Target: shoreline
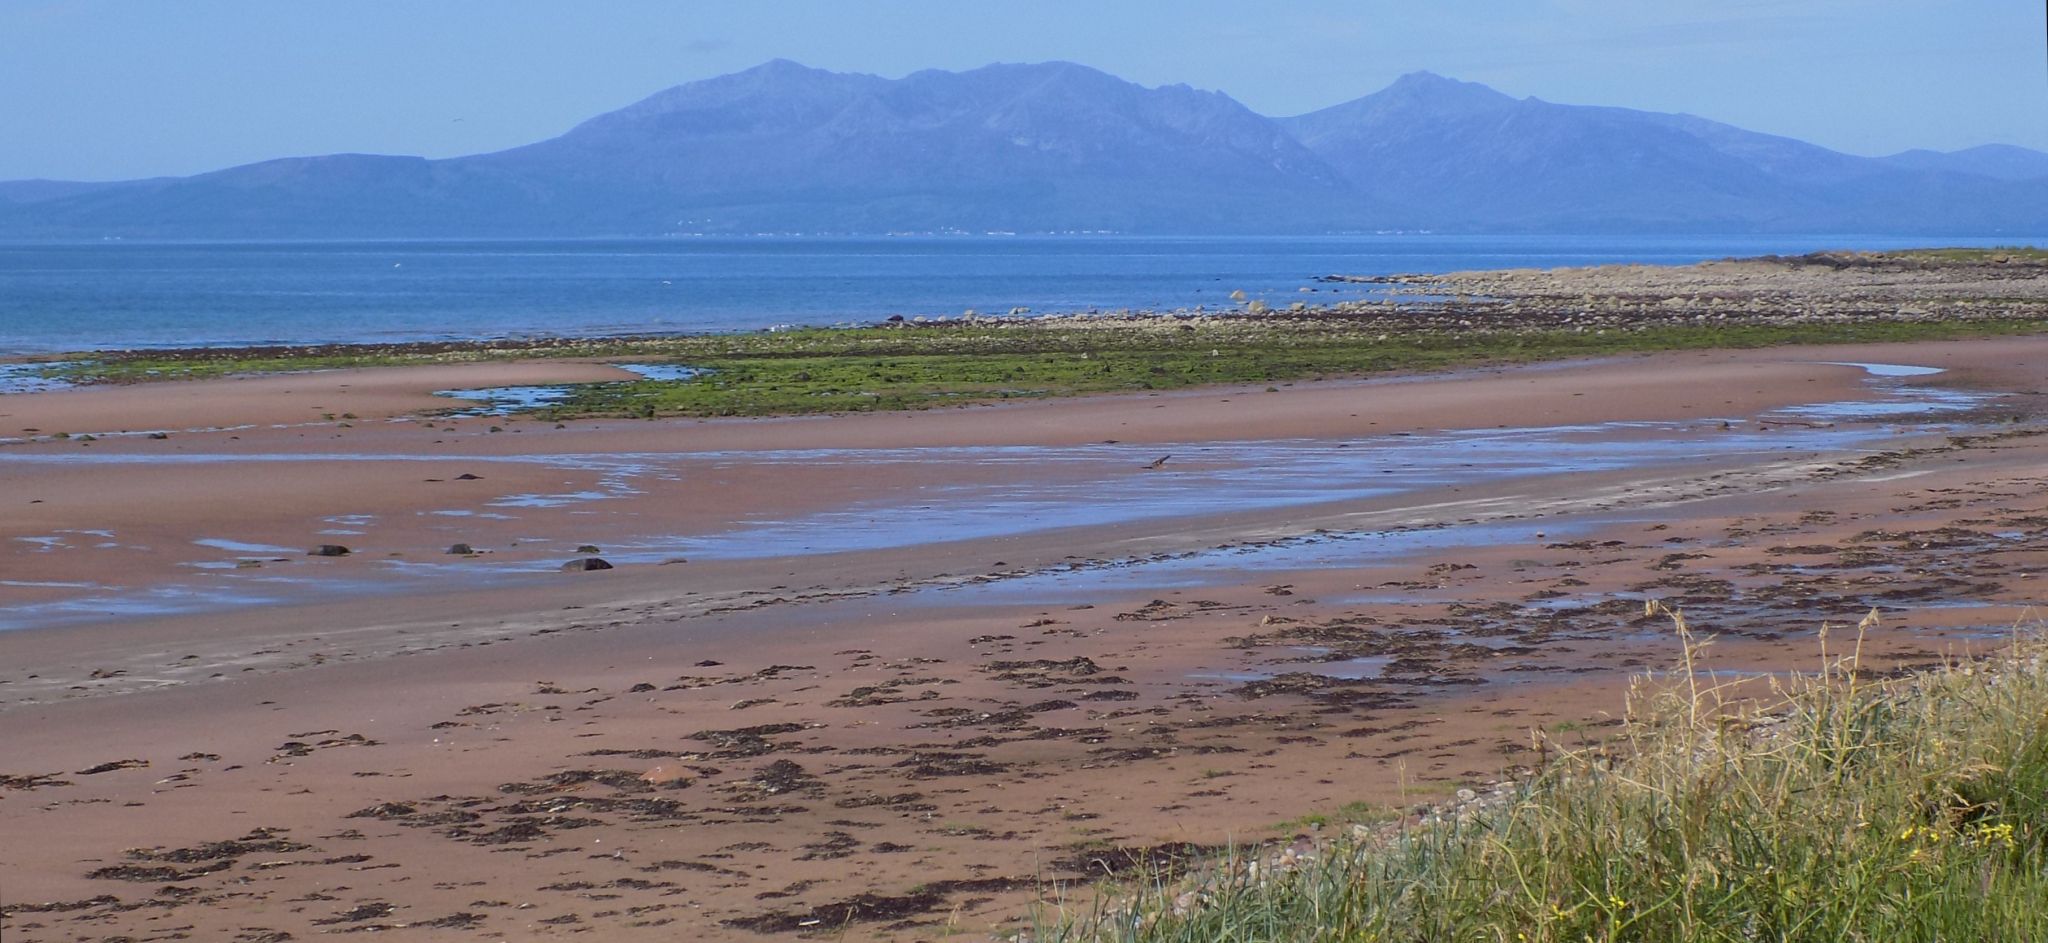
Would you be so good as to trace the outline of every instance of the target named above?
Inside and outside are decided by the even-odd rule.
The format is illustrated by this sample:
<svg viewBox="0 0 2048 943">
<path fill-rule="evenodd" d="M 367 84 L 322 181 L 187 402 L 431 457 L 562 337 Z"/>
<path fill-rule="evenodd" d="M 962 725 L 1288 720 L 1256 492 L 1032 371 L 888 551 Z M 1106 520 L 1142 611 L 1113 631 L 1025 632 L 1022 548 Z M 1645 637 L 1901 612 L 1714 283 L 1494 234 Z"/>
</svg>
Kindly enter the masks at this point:
<svg viewBox="0 0 2048 943">
<path fill-rule="evenodd" d="M 1492 236 L 1379 238 L 1338 235 L 1283 238 L 1277 251 L 1241 245 L 1218 256 L 1215 269 L 1244 275 L 1227 286 L 1171 266 L 1148 271 L 1144 256 L 1178 245 L 1203 258 L 1202 241 L 1155 240 L 1153 249 L 1113 248 L 1119 278 L 1034 276 L 1023 283 L 925 291 L 918 278 L 939 279 L 949 275 L 946 265 L 893 266 L 891 280 L 864 291 L 802 289 L 785 303 L 780 293 L 759 294 L 696 263 L 677 273 L 659 262 L 630 266 L 610 288 L 635 292 L 651 306 L 643 311 L 603 305 L 588 314 L 614 328 L 577 334 L 631 335 L 798 326 L 833 327 L 874 323 L 893 315 L 955 318 L 964 310 L 1062 312 L 1167 310 L 1205 305 L 1212 310 L 1235 307 L 1222 296 L 1238 288 L 1279 308 L 1297 300 L 1329 302 L 1339 285 L 1323 279 L 1330 275 L 1449 271 L 1494 265 L 1571 265 L 1592 262 L 1634 262 L 1681 265 L 1704 260 L 1831 249 L 1851 244 L 1900 252 L 1915 244 L 1949 244 L 1939 235 L 1911 241 L 1889 236 L 1769 237 L 1729 234 L 1708 237 Z M 465 338 L 543 338 L 563 332 L 557 324 L 587 308 L 568 293 L 553 293 L 552 303 L 529 308 L 515 295 L 487 293 L 460 307 L 456 320 L 441 319 L 418 305 L 400 305 L 393 333 L 350 337 L 351 332 L 284 326 L 238 331 L 221 327 L 238 322 L 267 323 L 270 310 L 328 312 L 328 323 L 370 330 L 387 312 L 340 298 L 300 297 L 292 286 L 259 279 L 248 287 L 260 295 L 250 304 L 205 293 L 204 286 L 168 285 L 163 327 L 129 334 L 89 309 L 90 299 L 48 294 L 36 282 L 14 313 L 28 319 L 77 310 L 91 330 L 24 330 L 13 351 L 43 359 L 66 351 L 125 346 L 176 348 L 184 338 L 203 338 L 206 346 L 412 341 L 432 343 Z M 90 267 L 108 285 L 149 298 L 157 294 L 151 283 L 125 281 L 119 267 Z M 375 265 L 340 287 L 382 291 Z M 1084 241 L 1054 254 L 1064 258 L 1094 258 Z M 638 283 L 632 273 L 647 279 L 676 279 L 674 292 Z M 969 258 L 1004 258 L 1005 249 L 968 250 Z M 204 248 L 161 246 L 162 250 L 187 259 Z M 382 261 L 416 261 L 406 249 L 388 247 L 395 253 Z M 1341 297 L 1372 297 L 1381 292 L 1344 289 Z M 1955 237 L 1973 245 L 1995 245 L 1998 240 Z M 343 254 L 383 255 L 372 245 Z M 417 261 L 432 262 L 438 253 L 422 250 Z M 687 285 L 689 300 L 676 305 Z"/>
<path fill-rule="evenodd" d="M 404 421 L 404 414 L 457 371 L 517 369 L 514 365 L 405 369 L 183 383 L 179 399 L 143 386 L 19 397 L 10 420 L 44 427 L 103 428 L 88 415 L 146 416 L 170 435 L 20 442 L 0 453 L 0 482 L 32 501 L 0 535 L 12 585 L 0 585 L 21 616 L 80 624 L 98 607 L 126 618 L 293 602 L 369 581 L 400 597 L 467 584 L 529 585 L 589 543 L 630 574 L 688 558 L 690 571 L 746 570 L 753 559 L 831 559 L 835 553 L 909 553 L 937 541 L 1039 541 L 1058 529 L 1094 524 L 1105 533 L 1170 533 L 1225 509 L 1206 496 L 1226 494 L 1237 516 L 1285 523 L 1328 514 L 1327 508 L 1395 506 L 1446 487 L 1506 494 L 1545 473 L 1543 450 L 1569 447 L 1574 426 L 1614 441 L 1587 470 L 1648 469 L 1675 460 L 1647 449 L 1728 448 L 1736 465 L 1764 446 L 1837 456 L 1887 444 L 1894 431 L 1826 432 L 1806 403 L 1873 401 L 1922 388 L 1946 398 L 1925 408 L 1954 410 L 1944 389 L 1870 378 L 1865 369 L 1758 352 L 1646 357 L 1445 375 L 1038 401 L 945 411 L 836 417 L 556 424 L 494 419 Z M 1727 389 L 1707 412 L 1667 394 L 1667 387 L 1732 381 L 1754 387 Z M 1960 374 L 2012 341 L 1952 345 Z M 1926 352 L 1928 347 L 1819 348 L 1836 360 Z M 353 418 L 262 426 L 279 413 L 343 410 Z M 351 546 L 349 558 L 308 561 L 303 549 L 324 542 Z M 229 430 L 189 431 L 192 416 L 233 419 Z M 1111 513 L 1075 515 L 1101 496 L 1124 493 Z M 1163 454 L 1179 456 L 1161 473 L 1143 467 Z M 481 552 L 453 557 L 442 551 L 460 542 Z M 151 603 L 152 586 L 186 595 Z M 1013 509 L 997 516 L 980 509 L 993 500 Z M 178 507 L 163 506 L 161 493 L 185 495 Z M 872 538 L 835 530 L 881 527 Z M 1459 471 L 1477 459 L 1488 472 Z"/>
<path fill-rule="evenodd" d="M 268 593 L 258 604 L 168 614 L 106 603 L 101 621 L 0 632 L 0 829 L 28 851 L 0 862 L 0 926 L 27 941 L 181 930 L 216 937 L 397 929 L 427 941 L 603 934 L 607 939 L 892 939 L 1013 934 L 1033 901 L 1142 861 L 1165 862 L 1227 844 L 1312 839 L 1527 767 L 1531 728 L 1596 743 L 1636 678 L 1677 652 L 1644 600 L 1662 600 L 1718 639 L 1717 666 L 1762 677 L 1809 666 L 1814 628 L 1882 613 L 1864 654 L 1872 670 L 1914 667 L 1997 644 L 2040 598 L 2048 560 L 2048 336 L 1666 352 L 1364 379 L 1265 381 L 1029 399 L 960 408 L 761 418 L 562 419 L 423 416 L 454 377 L 508 382 L 617 375 L 616 367 L 567 359 L 415 366 L 128 385 L 0 397 L 0 430 L 171 427 L 168 437 L 40 438 L 0 448 L 0 491 L 18 503 L 0 526 L 0 602 L 21 611 L 93 584 L 111 600 L 165 586 Z M 587 542 L 619 564 L 610 572 L 553 572 Z M 335 588 L 319 599 L 290 595 L 305 580 Z M 304 555 L 332 541 L 353 546 L 344 558 Z"/>
<path fill-rule="evenodd" d="M 1128 460 L 1172 441 L 1176 464 L 1204 461 L 1185 446 L 1291 433 L 1332 461 L 1366 445 L 1362 478 L 1450 428 L 1490 438 L 1545 424 L 1580 430 L 1548 448 L 1640 447 L 1646 420 L 1671 422 L 1706 456 L 1475 483 L 1451 475 L 1411 493 L 1189 514 L 852 553 L 624 565 L 608 574 L 536 574 L 529 584 L 0 633 L 0 734 L 11 746 L 0 780 L 0 825 L 36 853 L 4 863 L 9 936 L 145 931 L 157 915 L 220 934 L 402 925 L 421 940 L 554 935 L 583 926 L 621 939 L 802 937 L 815 919 L 856 940 L 1010 931 L 1047 881 L 1085 882 L 1111 862 L 1313 833 L 1493 780 L 1525 763 L 1528 727 L 1599 730 L 1637 673 L 1668 658 L 1668 640 L 1638 617 L 1648 595 L 1683 605 L 1732 671 L 1772 672 L 1805 662 L 1816 617 L 1852 621 L 1873 604 L 1887 612 L 1868 649 L 1873 667 L 1927 664 L 1947 648 L 1989 645 L 2039 594 L 2027 578 L 2048 551 L 2026 520 L 2048 511 L 2039 420 L 2044 338 L 1796 350 L 1688 352 L 1424 377 L 1053 399 L 984 408 L 764 420 L 587 420 L 492 434 L 483 420 L 325 425 L 9 447 L 10 454 L 331 454 L 442 442 L 436 463 L 393 480 L 322 480 L 286 461 L 178 482 L 150 463 L 116 488 L 93 467 L 0 462 L 0 475 L 56 468 L 82 503 L 39 506 L 95 530 L 90 513 L 140 521 L 171 492 L 195 521 L 275 519 L 302 529 L 349 506 L 391 518 L 411 487 L 430 494 L 482 458 L 546 452 L 704 452 L 724 465 L 625 500 L 638 520 L 667 508 L 739 518 L 886 500 L 920 506 L 974 479 L 1000 489 L 1074 474 L 1054 464 L 982 464 L 1001 442 L 1054 453 L 1127 438 L 1097 501 L 1140 493 L 1168 481 Z M 1854 449 L 1799 448 L 1807 426 L 1781 426 L 1769 451 L 1712 456 L 1724 414 L 1747 422 L 1811 401 L 1884 402 L 1890 388 L 1849 362 L 1939 365 L 1941 385 L 2007 394 L 1948 428 L 1919 416 L 1833 421 L 1877 436 Z M 918 473 L 888 462 L 774 464 L 788 449 L 921 449 Z M 273 378 L 194 381 L 196 415 L 224 415 Z M 568 511 L 532 509 L 509 532 L 583 539 Z M 487 466 L 470 500 L 553 487 Z M 346 373 L 302 392 L 309 411 L 363 378 Z M 374 564 L 396 532 L 349 558 L 279 566 Z M 95 401 L 150 392 L 131 386 L 46 397 Z M 393 370 L 415 394 L 437 378 Z M 498 893 L 434 877 L 471 873 Z M 718 491 L 717 474 L 758 490 Z"/>
<path fill-rule="evenodd" d="M 1788 312 L 1752 306 L 1715 310 L 1727 297 L 1757 282 L 1783 296 L 1840 291 L 1846 284 L 1858 289 L 1845 297 L 1859 301 L 1888 289 L 1912 292 L 1926 288 L 1953 301 L 1968 301 L 1968 288 L 1982 288 L 1985 279 L 2019 279 L 2019 289 L 1993 299 L 2004 304 L 2048 302 L 2048 294 L 2036 284 L 2048 271 L 2048 249 L 2017 247 L 1821 251 L 1789 256 L 1728 257 L 1686 265 L 1615 263 L 1545 269 L 1474 269 L 1361 276 L 1337 273 L 1303 276 L 1315 284 L 1396 286 L 1384 299 L 1324 301 L 1305 296 L 1282 308 L 1261 300 L 1166 308 L 1093 306 L 1058 311 L 901 316 L 824 324 L 790 324 L 722 330 L 511 336 L 377 342 L 264 342 L 51 351 L 0 356 L 0 365 L 86 359 L 106 361 L 327 358 L 378 356 L 411 357 L 476 354 L 523 354 L 531 356 L 779 334 L 842 334 L 884 329 L 937 329 L 979 326 L 1016 329 L 1050 326 L 1232 321 L 1269 324 L 1354 321 L 1361 315 L 1398 308 L 1420 316 L 1446 316 L 1458 320 L 1496 315 L 1486 327 L 1530 326 L 1529 320 L 1556 316 L 1541 309 L 1517 311 L 1516 302 L 1552 300 L 1574 292 L 1589 292 L 1586 325 L 1593 326 L 1597 309 L 1618 299 L 1629 303 L 1636 318 L 1635 326 L 1662 321 L 1667 315 L 1641 303 L 1649 293 L 1683 286 L 1719 320 L 1742 316 L 1784 317 Z M 1926 320 L 1930 311 L 1900 311 L 1895 320 Z M 1497 317 L 1501 309 L 1521 317 L 1519 325 Z M 1817 320 L 1811 307 L 1798 320 Z"/>
</svg>

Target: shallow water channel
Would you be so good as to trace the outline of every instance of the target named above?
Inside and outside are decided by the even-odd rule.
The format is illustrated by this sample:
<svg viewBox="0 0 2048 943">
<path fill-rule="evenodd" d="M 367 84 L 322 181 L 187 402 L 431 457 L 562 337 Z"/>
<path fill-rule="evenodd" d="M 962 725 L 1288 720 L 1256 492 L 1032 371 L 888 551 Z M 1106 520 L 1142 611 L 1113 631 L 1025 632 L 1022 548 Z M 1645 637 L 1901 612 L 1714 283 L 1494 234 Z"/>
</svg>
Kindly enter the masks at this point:
<svg viewBox="0 0 2048 943">
<path fill-rule="evenodd" d="M 1715 419 L 1395 434 L 1348 440 L 1257 440 L 1179 445 L 858 449 L 524 455 L 464 459 L 478 463 L 518 463 L 598 473 L 594 488 L 502 496 L 481 509 L 449 508 L 426 513 L 454 521 L 469 518 L 544 523 L 545 512 L 588 507 L 629 510 L 649 480 L 680 481 L 741 465 L 951 465 L 998 469 L 979 483 L 904 489 L 905 494 L 787 518 L 735 520 L 723 528 L 695 533 L 632 533 L 632 514 L 615 515 L 603 546 L 605 559 L 625 565 L 673 560 L 743 560 L 880 550 L 1026 535 L 1053 530 L 1323 505 L 1548 475 L 1621 471 L 1677 464 L 1699 455 L 1756 461 L 1877 449 L 1897 434 L 1887 421 L 1952 414 L 1982 406 L 1988 395 L 1915 384 L 1940 371 L 1899 365 L 1857 364 L 1869 373 L 1876 398 L 1791 407 L 1754 422 Z M 138 589 L 112 589 L 81 578 L 62 581 L 66 596 L 0 609 L 0 629 L 188 612 L 369 592 L 412 592 L 531 578 L 558 566 L 569 544 L 543 534 L 521 540 L 522 549 L 555 552 L 379 560 L 343 579 L 252 565 L 304 554 L 303 550 L 197 534 L 191 541 L 220 555 L 191 565 L 191 579 Z M 1525 540 L 1539 528 L 1493 524 L 1367 535 L 1345 534 L 1152 560 L 1041 571 L 945 590 L 948 602 L 971 603 L 1146 586 L 1195 585 L 1225 570 L 1332 566 L 1453 546 Z M 175 454 L 41 453 L 0 449 L 0 462 L 60 465 L 206 463 L 448 461 L 445 455 L 394 453 Z M 106 531 L 16 537 L 41 554 L 123 544 L 117 521 Z M 324 519 L 318 534 L 361 536 L 374 547 L 377 516 L 355 513 Z"/>
</svg>

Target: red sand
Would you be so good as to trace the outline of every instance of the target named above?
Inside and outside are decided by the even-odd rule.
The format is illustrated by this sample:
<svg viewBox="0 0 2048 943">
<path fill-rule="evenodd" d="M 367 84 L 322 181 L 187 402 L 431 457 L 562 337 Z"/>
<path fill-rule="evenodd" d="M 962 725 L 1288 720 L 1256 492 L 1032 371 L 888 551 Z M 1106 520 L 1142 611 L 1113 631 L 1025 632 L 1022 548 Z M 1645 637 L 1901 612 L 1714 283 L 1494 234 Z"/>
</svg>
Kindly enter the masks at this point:
<svg viewBox="0 0 2048 943">
<path fill-rule="evenodd" d="M 608 939 L 763 939 L 762 931 L 908 940 L 1013 928 L 1043 880 L 1083 880 L 1128 849 L 1287 837 L 1280 823 L 1355 801 L 1412 804 L 1532 761 L 1530 729 L 1612 716 L 1633 673 L 1668 661 L 1674 645 L 1627 597 L 1674 598 L 1721 639 L 1716 664 L 1753 671 L 1811 667 L 1820 620 L 1855 621 L 1873 599 L 1893 609 L 1873 647 L 1880 661 L 1924 662 L 1988 637 L 2037 600 L 2048 492 L 2038 438 L 2015 436 L 1960 446 L 1913 434 L 1910 451 L 1864 465 L 1715 459 L 1606 475 L 1560 475 L 1481 488 L 830 556 L 632 567 L 471 587 L 0 633 L 0 776 L 7 939 L 264 939 L 401 924 L 410 939 L 531 939 L 593 931 Z M 173 464 L 77 467 L 0 461 L 0 571 L 8 579 L 155 586 L 207 555 L 189 541 L 212 536 L 298 547 L 321 541 L 326 517 L 372 513 L 374 554 L 435 555 L 449 539 L 422 510 L 481 510 L 507 495 L 585 487 L 594 475 L 481 460 L 520 454 L 1358 438 L 1397 431 L 1750 415 L 1780 405 L 1865 396 L 1860 371 L 1811 361 L 1903 362 L 1948 367 L 1944 382 L 2019 392 L 2043 388 L 2048 339 L 1680 354 L 1417 379 L 1097 398 L 903 414 L 744 422 L 499 423 L 520 432 L 372 421 L 419 409 L 434 388 L 535 381 L 525 365 L 494 366 L 490 381 L 435 368 L 243 380 L 7 397 L 2 421 L 40 429 L 205 428 L 348 410 L 355 423 L 7 446 L 36 452 L 446 453 L 446 461 L 235 465 L 231 476 Z M 872 590 L 1312 531 L 1538 512 L 1557 536 L 1324 569 L 1246 572 L 1205 584 L 977 605 Z M 868 468 L 752 463 L 737 456 L 719 476 L 609 501 L 607 521 L 680 534 L 1042 470 L 963 462 Z M 474 532 L 605 542 L 569 507 Z M 12 538 L 100 528 L 135 546 L 42 553 Z M 277 566 L 375 577 L 373 554 Z M 0 604 L 37 602 L 52 590 L 0 585 Z M 2001 399 L 1998 410 L 2031 416 L 2038 393 Z M 1359 659 L 1356 684 L 1315 658 Z M 1581 525 L 1594 507 L 1629 509 Z"/>
</svg>

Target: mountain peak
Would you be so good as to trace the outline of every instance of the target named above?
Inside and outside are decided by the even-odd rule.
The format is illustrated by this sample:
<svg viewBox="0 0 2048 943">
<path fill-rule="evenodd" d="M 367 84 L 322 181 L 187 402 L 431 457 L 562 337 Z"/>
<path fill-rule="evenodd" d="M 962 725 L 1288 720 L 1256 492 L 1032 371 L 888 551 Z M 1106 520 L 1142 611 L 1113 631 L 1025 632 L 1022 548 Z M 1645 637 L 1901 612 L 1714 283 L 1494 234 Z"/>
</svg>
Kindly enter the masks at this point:
<svg viewBox="0 0 2048 943">
<path fill-rule="evenodd" d="M 1046 75 L 1067 74 L 1110 77 L 1108 73 L 1090 66 L 1066 60 L 1046 60 L 1041 62 L 1018 63 L 999 62 L 968 71 L 998 73 L 1006 72 L 1048 74 Z"/>
<path fill-rule="evenodd" d="M 753 67 L 719 78 L 733 78 L 742 76 L 754 78 L 792 78 L 836 75 L 830 71 L 811 67 L 787 58 L 773 58 Z"/>
<path fill-rule="evenodd" d="M 865 77 L 855 73 L 840 73 L 808 66 L 786 58 L 775 58 L 743 71 L 692 82 L 678 87 L 714 85 L 741 85 L 761 87 L 773 87 L 853 80 Z"/>
<path fill-rule="evenodd" d="M 1412 87 L 1424 87 L 1468 84 L 1439 74 L 1429 70 L 1416 70 L 1400 75 L 1389 88 Z"/>
<path fill-rule="evenodd" d="M 1499 105 L 1513 103 L 1515 99 L 1483 84 L 1450 78 L 1426 70 L 1412 72 L 1402 75 L 1376 96 L 1411 101 L 1426 102 L 1432 105 L 1454 104 L 1475 105 Z"/>
<path fill-rule="evenodd" d="M 1540 102 L 1428 71 L 1408 72 L 1368 96 L 1291 119 L 1262 118 L 1222 92 L 1141 85 L 1075 62 L 1005 63 L 957 72 L 929 70 L 898 78 L 823 70 L 779 57 L 733 74 L 684 83 L 588 121 L 556 138 L 490 154 L 440 160 L 344 155 L 265 162 L 187 178 L 122 184 L 0 184 L 0 236 L 142 235 L 209 238 L 651 234 L 675 232 L 839 232 L 1104 229 L 1133 232 L 1316 232 L 1362 228 L 1595 231 L 2032 232 L 2048 214 L 2048 154 L 2004 146 L 1865 159 L 1688 116 Z"/>
<path fill-rule="evenodd" d="M 1063 83 L 1078 87 L 1091 87 L 1101 89 L 1132 86 L 1125 80 L 1089 66 L 1061 60 L 1025 63 L 997 63 L 958 72 L 943 70 L 925 70 L 914 74 L 908 79 L 928 82 L 982 84 L 1014 86 L 1022 83 L 1057 84 Z"/>
<path fill-rule="evenodd" d="M 779 57 L 745 70 L 673 86 L 615 111 L 594 117 L 571 129 L 570 136 L 600 134 L 653 121 L 667 121 L 678 115 L 695 115 L 697 120 L 716 123 L 715 113 L 765 106 L 801 121 L 815 120 L 820 113 L 827 113 L 841 106 L 846 98 L 881 81 L 872 76 L 818 69 Z"/>
<path fill-rule="evenodd" d="M 1517 100 L 1484 85 L 1453 79 L 1424 70 L 1406 73 L 1381 90 L 1337 105 L 1282 120 L 1282 124 L 1313 151 L 1334 139 L 1354 139 L 1359 129 L 1388 123 L 1396 127 L 1497 113 L 1518 105 Z"/>
</svg>

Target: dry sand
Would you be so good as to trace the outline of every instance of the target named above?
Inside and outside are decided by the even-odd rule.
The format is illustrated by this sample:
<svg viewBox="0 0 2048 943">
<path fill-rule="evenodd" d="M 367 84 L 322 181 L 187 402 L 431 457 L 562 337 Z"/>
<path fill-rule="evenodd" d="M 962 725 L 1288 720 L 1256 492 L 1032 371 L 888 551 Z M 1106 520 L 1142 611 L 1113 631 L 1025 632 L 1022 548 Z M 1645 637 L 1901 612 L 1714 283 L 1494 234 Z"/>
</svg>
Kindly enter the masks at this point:
<svg viewBox="0 0 2048 943">
<path fill-rule="evenodd" d="M 2030 434 L 2048 363 L 2048 338 L 1673 355 L 1413 379 L 1111 397 L 891 415 L 743 422 L 499 423 L 396 422 L 433 390 L 478 384 L 432 369 L 300 375 L 284 413 L 254 380 L 186 384 L 141 422 L 134 389 L 8 396 L 1 421 L 47 429 L 172 428 L 172 437 L 13 444 L 9 454 L 135 454 L 141 465 L 0 461 L 0 579 L 140 589 L 178 581 L 222 553 L 190 543 L 206 536 L 295 548 L 330 540 L 360 545 L 355 556 L 267 564 L 311 587 L 281 603 L 0 632 L 0 879 L 7 939 L 302 940 L 324 932 L 387 930 L 410 939 L 764 939 L 770 934 L 910 940 L 1014 931 L 1041 890 L 1223 843 L 1287 838 L 1346 803 L 1414 804 L 1533 762 L 1532 727 L 1566 739 L 1599 736 L 1636 672 L 1669 664 L 1675 645 L 1639 600 L 1663 597 L 1720 638 L 1715 665 L 1760 673 L 1813 666 L 1815 628 L 1884 607 L 1873 658 L 1908 665 L 1990 645 L 2040 597 L 2035 575 L 2048 561 L 2048 445 Z M 458 531 L 505 562 L 555 562 L 577 541 L 714 532 L 738 523 L 1050 478 L 1108 483 L 1103 503 L 1142 486 L 1144 469 L 978 461 L 1002 446 L 1193 445 L 1263 438 L 1372 444 L 1396 433 L 1755 416 L 1787 405 L 1873 396 L 1860 371 L 1816 360 L 1944 366 L 1943 384 L 2007 392 L 1971 440 L 1910 420 L 1855 451 L 1791 447 L 1782 454 L 1717 455 L 1710 423 L 1696 452 L 1622 469 L 1480 481 L 1289 507 L 1204 505 L 1198 513 L 835 553 L 624 566 L 611 572 L 428 580 L 391 593 L 383 562 L 434 558 Z M 510 522 L 430 514 L 488 511 L 510 496 L 604 488 L 603 473 L 504 457 L 719 452 L 716 469 L 597 502 L 515 509 Z M 929 461 L 825 464 L 775 459 L 777 449 L 956 448 Z M 333 400 L 346 381 L 356 422 L 268 427 Z M 0 606 L 46 603 L 65 589 L 8 584 Z M 1466 522 L 1431 539 L 1341 534 Z M 179 453 L 278 456 L 274 461 L 175 465 Z M 55 551 L 15 538 L 108 530 Z M 1173 555 L 1280 540 L 1279 548 L 1172 561 Z M 527 382 L 523 366 L 506 366 L 490 383 Z M 320 536 L 360 514 L 362 535 Z M 1064 580 L 1017 575 L 1082 564 Z M 1589 440 L 1644 434 L 1622 427 L 1587 431 Z"/>
</svg>

